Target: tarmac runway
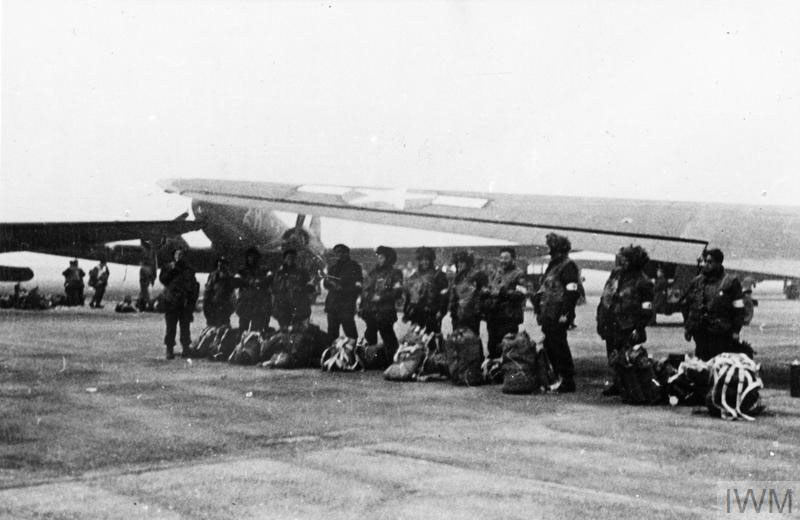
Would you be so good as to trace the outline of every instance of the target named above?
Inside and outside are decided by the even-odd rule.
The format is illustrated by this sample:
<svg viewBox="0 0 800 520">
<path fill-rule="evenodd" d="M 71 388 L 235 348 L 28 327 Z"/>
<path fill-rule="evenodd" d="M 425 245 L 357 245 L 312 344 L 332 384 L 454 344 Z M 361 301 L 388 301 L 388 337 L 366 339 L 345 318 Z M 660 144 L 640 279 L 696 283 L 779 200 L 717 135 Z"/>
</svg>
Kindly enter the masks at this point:
<svg viewBox="0 0 800 520">
<path fill-rule="evenodd" d="M 800 304 L 778 299 L 761 301 L 754 324 L 742 333 L 755 347 L 767 388 L 761 393 L 769 410 L 754 422 L 727 422 L 688 407 L 634 407 L 600 396 L 606 373 L 605 350 L 594 332 L 595 296 L 578 309 L 578 328 L 569 334 L 578 373 L 578 393 L 567 395 L 506 396 L 498 386 L 456 387 L 447 382 L 390 383 L 379 372 L 328 374 L 315 370 L 280 371 L 195 360 L 163 360 L 163 317 L 152 314 L 116 315 L 110 309 L 56 309 L 49 311 L 0 311 L 0 518 L 50 519 L 165 518 L 389 518 L 594 518 L 712 518 L 720 510 L 726 487 L 733 481 L 789 481 L 797 478 L 800 458 L 800 401 L 788 395 L 788 364 L 800 355 Z M 648 329 L 648 349 L 654 357 L 693 349 L 683 339 L 679 321 L 666 317 L 662 326 Z M 530 314 L 524 326 L 535 338 L 539 334 Z M 317 306 L 313 320 L 324 328 L 325 316 Z M 202 314 L 196 314 L 193 335 L 203 328 Z"/>
</svg>

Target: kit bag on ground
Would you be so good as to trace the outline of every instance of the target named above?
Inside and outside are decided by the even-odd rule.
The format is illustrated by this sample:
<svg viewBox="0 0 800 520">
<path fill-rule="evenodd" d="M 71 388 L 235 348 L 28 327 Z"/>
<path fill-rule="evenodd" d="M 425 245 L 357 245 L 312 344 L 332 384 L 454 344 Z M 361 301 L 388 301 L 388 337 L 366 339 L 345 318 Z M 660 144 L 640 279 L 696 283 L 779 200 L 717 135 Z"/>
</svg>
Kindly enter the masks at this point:
<svg viewBox="0 0 800 520">
<path fill-rule="evenodd" d="M 666 394 L 671 405 L 683 405 L 696 406 L 705 404 L 705 400 L 711 388 L 712 382 L 709 363 L 693 356 L 687 356 L 678 366 L 677 372 L 667 379 Z"/>
<path fill-rule="evenodd" d="M 502 357 L 497 358 L 486 358 L 481 366 L 484 380 L 487 384 L 502 384 L 504 376 L 503 370 Z"/>
<path fill-rule="evenodd" d="M 318 367 L 321 354 L 324 347 L 324 336 L 316 325 L 310 324 L 301 328 L 280 331 L 262 343 L 259 358 L 263 362 L 263 366 L 270 368 L 279 368 L 288 369 L 295 368 Z"/>
<path fill-rule="evenodd" d="M 445 351 L 447 356 L 448 370 L 453 384 L 458 385 L 475 386 L 483 384 L 484 380 L 482 369 L 482 365 L 484 357 L 480 338 L 467 328 L 457 328 L 445 339 Z"/>
<path fill-rule="evenodd" d="M 502 352 L 502 379 L 503 383 L 502 392 L 508 394 L 530 394 L 537 390 L 536 375 L 537 358 L 535 345 L 530 339 L 527 332 L 523 331 L 516 334 L 506 334 L 501 342 Z"/>
<path fill-rule="evenodd" d="M 215 361 L 226 361 L 238 344 L 239 338 L 239 331 L 227 325 L 224 325 L 217 328 L 217 332 L 208 354 L 210 360 Z"/>
<path fill-rule="evenodd" d="M 367 343 L 365 338 L 361 337 L 355 345 L 356 352 L 362 364 L 362 369 L 367 370 L 384 370 L 388 365 L 386 350 L 382 342 L 371 345 Z"/>
<path fill-rule="evenodd" d="M 426 356 L 423 362 L 420 375 L 421 378 L 438 377 L 436 376 L 449 377 L 446 351 L 445 351 L 443 338 L 440 333 L 433 333 L 430 337 L 426 344 Z"/>
<path fill-rule="evenodd" d="M 205 358 L 211 355 L 214 342 L 218 333 L 218 327 L 206 327 L 197 338 L 193 341 L 189 347 L 188 354 L 190 358 Z"/>
<path fill-rule="evenodd" d="M 252 365 L 258 363 L 260 358 L 260 353 L 263 340 L 259 331 L 248 331 L 243 334 L 239 342 L 231 354 L 228 359 L 229 363 L 245 365 Z"/>
<path fill-rule="evenodd" d="M 393 362 L 384 372 L 384 378 L 388 380 L 397 381 L 411 381 L 416 379 L 421 372 L 426 355 L 426 346 L 432 335 L 423 334 L 419 327 L 415 327 L 406 334 L 394 357 Z"/>
<path fill-rule="evenodd" d="M 356 340 L 343 336 L 335 340 L 332 345 L 323 351 L 320 360 L 320 368 L 324 371 L 332 372 L 335 371 L 343 371 L 348 372 L 364 370 L 364 364 L 357 352 L 356 345 Z"/>
<path fill-rule="evenodd" d="M 741 353 L 723 353 L 709 360 L 712 382 L 712 386 L 707 398 L 707 406 L 712 414 L 731 420 L 742 419 L 753 421 L 755 416 L 763 411 L 764 407 L 761 402 L 759 391 L 764 387 L 759 374 L 760 366 L 746 355 Z"/>
<path fill-rule="evenodd" d="M 662 388 L 656 379 L 653 360 L 649 357 L 643 345 L 635 345 L 629 348 L 615 351 L 612 358 L 612 365 L 617 371 L 622 399 L 625 403 L 638 405 L 657 404 L 662 400 L 663 396 Z"/>
</svg>

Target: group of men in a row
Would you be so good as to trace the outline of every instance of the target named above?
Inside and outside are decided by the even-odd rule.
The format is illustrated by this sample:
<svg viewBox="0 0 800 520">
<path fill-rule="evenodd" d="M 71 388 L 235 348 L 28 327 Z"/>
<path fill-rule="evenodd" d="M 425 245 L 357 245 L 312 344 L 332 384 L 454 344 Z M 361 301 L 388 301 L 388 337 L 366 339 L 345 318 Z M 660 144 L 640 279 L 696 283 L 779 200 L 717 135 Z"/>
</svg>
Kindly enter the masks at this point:
<svg viewBox="0 0 800 520">
<path fill-rule="evenodd" d="M 424 246 L 417 250 L 418 269 L 405 279 L 395 264 L 397 256 L 393 248 L 381 246 L 376 249 L 377 263 L 365 276 L 361 266 L 349 256 L 349 247 L 340 243 L 333 248 L 331 261 L 322 277 L 327 294 L 325 303 L 330 341 L 342 334 L 355 339 L 358 335 L 355 320 L 357 314 L 367 326 L 364 335 L 367 344 L 376 344 L 380 334 L 388 360 L 395 354 L 399 344 L 394 330 L 398 301 L 404 300 L 403 320 L 435 333 L 440 332 L 442 319 L 449 311 L 453 328 L 466 327 L 479 336 L 481 320 L 487 322 L 489 358 L 500 358 L 502 338 L 509 333 L 516 333 L 523 322 L 525 302 L 529 297 L 544 337 L 544 348 L 560 381 L 558 392 L 575 391 L 575 369 L 567 338 L 580 294 L 580 270 L 569 257 L 571 246 L 568 238 L 551 232 L 545 239 L 551 257 L 537 290 L 532 292 L 525 274 L 516 264 L 513 247 L 500 247 L 499 266 L 489 273 L 477 264 L 473 255 L 465 251 L 454 254 L 455 277 L 450 281 L 435 264 L 435 251 Z M 245 253 L 245 265 L 235 274 L 226 258 L 220 258 L 205 287 L 203 309 L 209 326 L 226 325 L 234 312 L 238 315 L 240 330 L 266 330 L 273 315 L 282 329 L 307 324 L 316 292 L 316 279 L 298 262 L 296 249 L 285 249 L 281 266 L 274 272 L 261 265 L 259 252 L 253 248 Z M 722 251 L 715 249 L 704 252 L 702 271 L 692 282 L 685 296 L 686 340 L 695 339 L 697 356 L 704 359 L 735 348 L 744 317 L 741 286 L 735 277 L 724 274 Z M 608 357 L 615 351 L 645 342 L 647 325 L 652 319 L 653 284 L 643 271 L 650 258 L 642 248 L 634 245 L 620 249 L 614 269 L 606 282 L 597 312 L 597 332 L 606 342 Z M 177 323 L 182 324 L 180 342 L 186 349 L 190 344 L 189 325 L 199 287 L 193 292 L 194 274 L 177 249 L 174 262 L 164 266 L 159 277 L 164 286 L 167 357 L 172 357 Z"/>
</svg>

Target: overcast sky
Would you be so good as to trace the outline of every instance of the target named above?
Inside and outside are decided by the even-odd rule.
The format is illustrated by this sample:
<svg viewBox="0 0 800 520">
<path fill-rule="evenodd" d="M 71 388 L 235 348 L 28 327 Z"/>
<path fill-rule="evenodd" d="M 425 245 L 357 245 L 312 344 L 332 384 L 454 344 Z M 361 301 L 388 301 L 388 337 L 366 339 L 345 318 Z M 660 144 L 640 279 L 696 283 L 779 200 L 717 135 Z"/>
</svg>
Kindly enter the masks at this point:
<svg viewBox="0 0 800 520">
<path fill-rule="evenodd" d="M 188 208 L 188 200 L 161 193 L 155 181 L 168 177 L 197 177 L 495 191 L 800 205 L 800 2 L 704 1 L 377 2 L 113 1 L 5 1 L 2 14 L 2 128 L 0 221 L 170 218 Z"/>
</svg>

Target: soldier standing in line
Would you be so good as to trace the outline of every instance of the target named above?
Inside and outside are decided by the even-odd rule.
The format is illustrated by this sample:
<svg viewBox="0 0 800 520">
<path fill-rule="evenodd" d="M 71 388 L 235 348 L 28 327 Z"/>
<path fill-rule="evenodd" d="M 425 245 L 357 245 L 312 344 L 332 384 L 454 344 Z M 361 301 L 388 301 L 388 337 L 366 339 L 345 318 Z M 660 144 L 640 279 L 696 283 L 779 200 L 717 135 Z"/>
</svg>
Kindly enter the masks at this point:
<svg viewBox="0 0 800 520">
<path fill-rule="evenodd" d="M 110 274 L 106 261 L 102 259 L 99 264 L 90 270 L 90 286 L 92 286 L 94 290 L 94 294 L 89 306 L 93 308 L 102 308 L 102 300 L 107 287 Z"/>
<path fill-rule="evenodd" d="M 641 247 L 632 245 L 620 249 L 616 258 L 616 265 L 605 284 L 596 315 L 598 335 L 606 342 L 607 355 L 613 376 L 613 383 L 601 393 L 605 396 L 620 395 L 619 382 L 611 363 L 616 353 L 646 341 L 646 326 L 651 320 L 653 312 L 654 286 L 643 270 L 649 259 L 647 252 Z"/>
<path fill-rule="evenodd" d="M 435 252 L 429 247 L 419 247 L 416 252 L 418 267 L 405 281 L 404 289 L 405 299 L 403 320 L 420 326 L 430 333 L 441 333 L 441 318 L 447 313 L 448 282 L 446 276 L 434 265 L 435 259 Z"/>
<path fill-rule="evenodd" d="M 84 282 L 85 272 L 79 267 L 77 258 L 69 261 L 69 267 L 62 272 L 65 279 L 64 285 L 67 303 L 68 306 L 76 306 L 84 304 Z"/>
<path fill-rule="evenodd" d="M 234 293 L 239 284 L 240 280 L 235 277 L 230 268 L 230 261 L 222 255 L 217 261 L 215 270 L 209 274 L 205 285 L 203 303 L 203 310 L 206 321 L 208 327 L 230 326 L 230 317 L 234 311 Z"/>
<path fill-rule="evenodd" d="M 338 338 L 340 326 L 346 336 L 357 340 L 358 334 L 355 322 L 356 303 L 362 289 L 363 281 L 363 274 L 361 266 L 349 257 L 350 251 L 349 247 L 343 244 L 337 244 L 332 251 L 332 262 L 323 281 L 324 288 L 328 291 L 325 302 L 325 311 L 327 315 L 329 344 Z"/>
<path fill-rule="evenodd" d="M 449 292 L 449 307 L 453 330 L 461 327 L 470 329 L 479 337 L 481 316 L 479 306 L 479 296 L 482 290 L 488 283 L 488 278 L 485 272 L 474 265 L 474 256 L 466 251 L 459 251 L 453 255 L 452 260 L 456 267 L 456 274 L 451 284 Z"/>
<path fill-rule="evenodd" d="M 297 251 L 293 249 L 286 249 L 283 253 L 283 263 L 277 271 L 275 277 L 273 293 L 274 297 L 274 313 L 281 329 L 307 325 L 311 314 L 311 303 L 316 291 L 315 284 L 307 270 L 297 264 Z"/>
<path fill-rule="evenodd" d="M 261 253 L 254 247 L 250 247 L 245 253 L 245 265 L 238 273 L 238 284 L 239 289 L 236 307 L 236 313 L 239 318 L 239 329 L 241 333 L 251 330 L 262 332 L 266 330 L 269 324 L 272 307 L 272 296 L 271 287 L 273 279 L 273 273 L 260 265 Z"/>
<path fill-rule="evenodd" d="M 376 250 L 378 262 L 375 268 L 369 272 L 363 286 L 360 305 L 359 315 L 366 323 L 365 338 L 368 344 L 373 345 L 377 343 L 377 336 L 379 332 L 385 348 L 387 366 L 391 362 L 398 347 L 398 340 L 394 331 L 394 324 L 397 320 L 396 302 L 402 296 L 403 286 L 402 272 L 394 267 L 397 257 L 395 250 L 385 246 L 379 246 Z"/>
<path fill-rule="evenodd" d="M 199 285 L 195 277 L 195 271 L 189 266 L 184 257 L 185 249 L 178 247 L 173 254 L 173 261 L 162 268 L 159 278 L 165 288 L 163 293 L 166 329 L 164 340 L 167 359 L 174 359 L 175 338 L 178 325 L 180 326 L 180 341 L 182 348 L 182 357 L 188 357 L 188 350 L 191 343 L 190 325 L 193 319 L 193 313 L 199 294 Z"/>
<path fill-rule="evenodd" d="M 513 247 L 504 247 L 500 249 L 499 268 L 489 278 L 488 283 L 484 288 L 481 295 L 488 329 L 488 348 L 489 358 L 498 358 L 502 355 L 500 344 L 504 336 L 509 333 L 516 334 L 524 320 L 524 305 L 527 292 L 525 272 L 518 268 L 515 263 L 516 254 Z"/>
<path fill-rule="evenodd" d="M 544 334 L 544 347 L 556 373 L 562 380 L 556 391 L 562 393 L 575 392 L 574 365 L 567 338 L 567 331 L 575 316 L 575 307 L 580 295 L 579 288 L 580 276 L 578 267 L 568 256 L 571 244 L 568 238 L 551 232 L 546 237 L 546 243 L 550 250 L 551 260 L 546 268 L 542 284 L 534 297 L 534 311 Z"/>
<path fill-rule="evenodd" d="M 685 323 L 685 340 L 690 341 L 693 337 L 696 345 L 695 355 L 699 358 L 706 361 L 723 352 L 740 352 L 739 333 L 744 323 L 745 307 L 741 285 L 737 277 L 725 273 L 723 265 L 724 257 L 722 250 L 714 248 L 704 252 L 701 265 L 701 273 L 692 280 L 686 294 L 686 302 L 688 313 Z"/>
</svg>

